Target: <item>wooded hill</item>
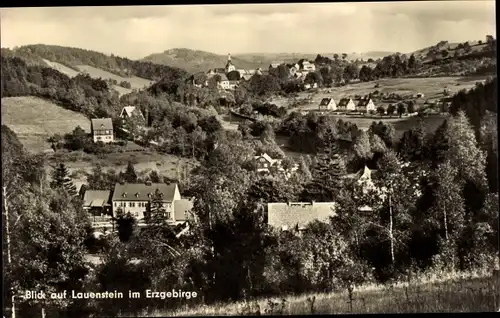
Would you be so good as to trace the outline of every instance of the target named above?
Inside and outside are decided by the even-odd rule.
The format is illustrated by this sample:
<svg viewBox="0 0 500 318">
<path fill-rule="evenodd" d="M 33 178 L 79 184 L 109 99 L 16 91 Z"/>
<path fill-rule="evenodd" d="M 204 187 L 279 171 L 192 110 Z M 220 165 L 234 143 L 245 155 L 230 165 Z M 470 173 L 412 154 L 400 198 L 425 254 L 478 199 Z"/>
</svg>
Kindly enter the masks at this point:
<svg viewBox="0 0 500 318">
<path fill-rule="evenodd" d="M 38 45 L 29 45 L 20 47 L 13 50 L 5 48 L 1 51 L 2 57 L 18 57 L 22 59 L 29 65 L 49 66 L 42 60 L 44 59 L 61 64 L 78 71 L 77 65 L 87 65 L 98 68 L 123 77 L 135 76 L 150 80 L 157 81 L 163 78 L 178 78 L 187 75 L 186 71 L 178 68 L 144 61 L 137 61 L 84 49 L 51 45 L 36 44 Z"/>
</svg>

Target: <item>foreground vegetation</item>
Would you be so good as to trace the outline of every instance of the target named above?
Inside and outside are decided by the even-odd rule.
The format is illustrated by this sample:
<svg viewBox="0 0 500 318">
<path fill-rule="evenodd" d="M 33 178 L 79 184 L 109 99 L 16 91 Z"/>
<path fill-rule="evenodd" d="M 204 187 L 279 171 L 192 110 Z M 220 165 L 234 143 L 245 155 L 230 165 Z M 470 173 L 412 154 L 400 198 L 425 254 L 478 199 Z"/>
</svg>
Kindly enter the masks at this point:
<svg viewBox="0 0 500 318">
<path fill-rule="evenodd" d="M 148 313 L 150 317 L 169 316 L 173 317 L 186 316 L 229 316 L 252 315 L 298 315 L 321 314 L 354 314 L 421 313 L 478 312 L 489 312 L 498 310 L 498 297 L 493 279 L 489 274 L 467 274 L 453 277 L 448 273 L 442 274 L 446 277 L 435 278 L 431 281 L 426 280 L 403 283 L 395 285 L 379 286 L 375 285 L 359 287 L 350 294 L 346 291 L 307 294 L 298 296 L 287 296 L 226 304 L 221 304 L 169 311 Z"/>
</svg>

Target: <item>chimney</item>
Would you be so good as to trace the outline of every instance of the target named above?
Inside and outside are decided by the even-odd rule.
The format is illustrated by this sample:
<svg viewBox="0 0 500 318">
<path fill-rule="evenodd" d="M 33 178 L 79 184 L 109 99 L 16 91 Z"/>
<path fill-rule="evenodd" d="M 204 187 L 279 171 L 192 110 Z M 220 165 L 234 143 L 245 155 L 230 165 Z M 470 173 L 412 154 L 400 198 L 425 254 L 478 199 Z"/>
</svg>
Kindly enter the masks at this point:
<svg viewBox="0 0 500 318">
<path fill-rule="evenodd" d="M 151 186 L 152 184 L 153 183 L 149 180 L 148 179 L 145 183 L 146 186 Z"/>
</svg>

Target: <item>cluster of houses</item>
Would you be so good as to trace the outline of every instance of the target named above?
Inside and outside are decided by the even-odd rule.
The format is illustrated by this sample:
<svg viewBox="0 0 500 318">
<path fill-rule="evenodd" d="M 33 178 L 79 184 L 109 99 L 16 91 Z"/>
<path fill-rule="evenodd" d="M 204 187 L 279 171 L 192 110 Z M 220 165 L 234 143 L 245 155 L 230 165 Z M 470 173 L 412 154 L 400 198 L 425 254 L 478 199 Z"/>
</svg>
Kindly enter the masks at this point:
<svg viewBox="0 0 500 318">
<path fill-rule="evenodd" d="M 282 65 L 286 66 L 290 77 L 300 80 L 304 80 L 308 73 L 316 71 L 316 67 L 315 64 L 308 61 L 303 61 L 302 63 L 288 64 L 280 61 L 272 62 L 269 66 L 267 71 L 260 68 L 253 70 L 237 69 L 231 59 L 231 55 L 228 53 L 228 59 L 224 68 L 220 68 L 210 69 L 207 73 L 207 80 L 203 83 L 199 83 L 193 80 L 193 84 L 198 87 L 208 86 L 208 80 L 217 75 L 219 78 L 218 85 L 221 90 L 234 90 L 241 81 L 249 81 L 254 74 L 261 75 L 267 75 L 273 69 L 275 69 Z M 239 73 L 239 80 L 228 78 L 228 74 L 235 71 Z M 317 88 L 317 83 L 306 83 L 304 88 Z"/>
<path fill-rule="evenodd" d="M 94 119 L 91 119 L 91 126 L 92 138 L 95 143 L 100 142 L 106 143 L 110 143 L 115 142 L 115 134 L 112 119 L 110 118 L 98 118 Z M 120 114 L 120 118 L 124 121 L 130 118 L 137 118 L 142 126 L 145 124 L 145 117 L 139 109 L 134 106 L 127 106 L 122 109 Z"/>
<path fill-rule="evenodd" d="M 337 104 L 333 98 L 323 98 L 320 102 L 318 109 L 320 111 L 343 111 L 347 112 L 350 111 L 354 111 L 364 113 L 368 112 L 375 111 L 376 107 L 372 99 L 368 97 L 359 99 L 355 102 L 352 98 L 342 98 Z"/>
<path fill-rule="evenodd" d="M 80 194 L 83 201 L 83 209 L 91 214 L 94 229 L 113 228 L 113 220 L 120 212 L 129 213 L 138 220 L 138 226 L 145 226 L 144 218 L 154 197 L 161 199 L 163 206 L 166 223 L 178 229 L 178 237 L 189 230 L 188 219 L 194 204 L 194 198 L 182 198 L 177 184 L 153 183 L 148 181 L 144 183 L 117 183 L 112 190 L 89 190 L 81 189 Z M 329 218 L 335 215 L 336 202 L 270 202 L 265 204 L 267 224 L 278 230 L 300 233 L 312 221 L 328 222 Z M 376 189 L 372 179 L 373 171 L 366 167 L 357 173 L 346 176 L 355 182 L 362 187 L 363 192 Z M 280 160 L 274 159 L 267 155 L 255 156 L 259 171 L 268 172 L 271 167 L 280 165 Z M 372 211 L 369 206 L 358 207 L 360 211 Z M 295 171 L 299 167 L 294 167 Z"/>
</svg>

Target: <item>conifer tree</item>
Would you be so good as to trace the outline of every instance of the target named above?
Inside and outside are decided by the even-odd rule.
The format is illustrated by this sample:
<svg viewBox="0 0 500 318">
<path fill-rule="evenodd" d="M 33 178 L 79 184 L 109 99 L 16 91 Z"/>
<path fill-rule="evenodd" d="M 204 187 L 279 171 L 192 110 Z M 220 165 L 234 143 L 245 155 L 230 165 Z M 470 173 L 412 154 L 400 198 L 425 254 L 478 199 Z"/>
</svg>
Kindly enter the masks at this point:
<svg viewBox="0 0 500 318">
<path fill-rule="evenodd" d="M 126 168 L 125 173 L 124 171 L 121 175 L 125 182 L 132 183 L 136 183 L 138 178 L 137 175 L 135 168 L 132 163 L 132 162 L 129 161 Z"/>
<path fill-rule="evenodd" d="M 331 130 L 328 130 L 325 134 L 320 152 L 318 153 L 316 162 L 311 172 L 312 176 L 311 182 L 305 186 L 302 197 L 304 200 L 311 201 L 329 202 L 334 200 L 338 191 L 342 186 L 342 179 L 346 173 L 345 161 L 341 154 L 337 143 Z"/>
<path fill-rule="evenodd" d="M 52 172 L 52 181 L 50 184 L 51 188 L 56 189 L 62 189 L 72 196 L 74 196 L 77 194 L 76 187 L 69 176 L 69 173 L 64 163 L 60 163 Z"/>
</svg>

